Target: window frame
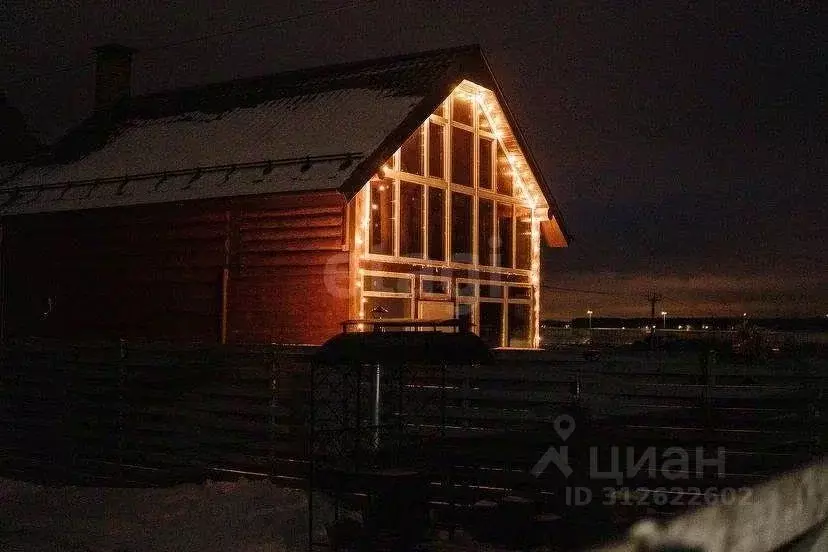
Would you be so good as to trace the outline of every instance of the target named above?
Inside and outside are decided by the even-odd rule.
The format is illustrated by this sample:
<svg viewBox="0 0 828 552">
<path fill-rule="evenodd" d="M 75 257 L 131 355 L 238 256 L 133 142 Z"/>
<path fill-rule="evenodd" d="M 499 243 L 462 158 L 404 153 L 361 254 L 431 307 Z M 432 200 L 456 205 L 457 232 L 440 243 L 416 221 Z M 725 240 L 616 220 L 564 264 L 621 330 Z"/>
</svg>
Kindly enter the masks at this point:
<svg viewBox="0 0 828 552">
<path fill-rule="evenodd" d="M 446 299 L 452 297 L 451 277 L 441 276 L 421 275 L 419 278 L 419 287 L 418 289 L 420 297 L 428 299 Z M 438 281 L 446 284 L 446 292 L 442 293 L 426 292 L 423 285 L 425 281 Z"/>
<path fill-rule="evenodd" d="M 502 314 L 500 347 L 506 347 L 509 336 L 508 315 L 512 304 L 527 305 L 530 313 L 529 332 L 530 345 L 537 342 L 537 321 L 539 317 L 539 268 L 538 259 L 540 234 L 537 230 L 539 211 L 531 211 L 534 200 L 517 186 L 516 177 L 510 174 L 511 184 L 510 194 L 498 193 L 498 150 L 504 143 L 495 127 L 486 131 L 481 124 L 484 110 L 473 97 L 480 89 L 472 83 L 464 83 L 458 90 L 471 95 L 472 126 L 453 120 L 453 94 L 440 104 L 441 113 L 431 113 L 420 126 L 422 153 L 422 175 L 400 171 L 401 148 L 387 159 L 378 174 L 393 183 L 393 212 L 394 238 L 391 254 L 371 254 L 367 245 L 361 248 L 362 240 L 356 246 L 354 273 L 363 271 L 362 266 L 372 268 L 364 272 L 376 276 L 415 278 L 410 293 L 366 292 L 356 297 L 396 297 L 410 300 L 409 312 L 416 317 L 418 299 L 452 301 L 455 305 L 468 304 L 472 315 L 472 323 L 479 334 L 480 304 L 488 302 L 500 303 Z M 422 257 L 401 257 L 401 181 L 421 185 L 423 190 Z M 495 243 L 491 244 L 492 265 L 480 265 L 480 245 L 486 237 L 480 235 L 480 199 L 492 200 L 492 237 L 498 241 L 500 220 L 497 213 L 499 205 L 510 205 L 511 238 L 509 266 L 498 266 Z M 471 196 L 471 259 L 452 260 L 452 205 L 454 192 Z M 452 136 L 456 128 L 472 133 L 472 165 L 470 185 L 452 183 Z M 443 195 L 442 231 L 440 235 L 444 256 L 443 260 L 430 258 L 429 227 L 432 223 L 431 208 L 431 189 L 439 189 Z M 530 209 L 530 263 L 528 268 L 517 268 L 517 216 L 522 209 Z M 447 282 L 446 293 L 425 293 L 422 280 L 438 280 Z M 480 297 L 481 285 L 503 285 L 503 296 L 499 298 Z M 371 226 L 369 192 L 367 211 L 354 211 L 356 223 Z M 489 166 L 491 188 L 480 188 L 481 161 Z M 440 156 L 432 152 L 433 126 L 440 126 Z M 491 143 L 489 159 L 481 159 L 481 144 L 484 139 Z M 440 159 L 442 176 L 432 176 L 431 162 Z M 512 298 L 510 288 L 525 288 L 528 292 Z M 461 285 L 470 285 L 470 295 L 459 295 L 458 290 Z M 511 154 L 518 154 L 510 144 L 511 150 L 503 149 L 511 165 Z M 382 271 L 384 263 L 398 265 Z M 430 272 L 452 276 L 430 276 Z M 364 284 L 360 277 L 357 287 Z"/>
<path fill-rule="evenodd" d="M 453 120 L 453 100 L 448 98 L 441 103 L 444 115 L 432 114 L 420 125 L 423 148 L 423 175 L 399 171 L 401 150 L 397 150 L 385 163 L 383 176 L 393 181 L 394 242 L 391 254 L 365 253 L 364 258 L 368 260 L 409 263 L 413 260 L 424 266 L 460 269 L 478 268 L 491 273 L 525 276 L 531 276 L 532 268 L 525 269 L 517 268 L 516 249 L 516 214 L 519 207 L 532 209 L 526 200 L 516 193 L 514 181 L 512 187 L 512 195 L 505 195 L 497 192 L 497 153 L 500 142 L 494 133 L 480 128 L 480 109 L 476 101 L 471 102 L 473 110 L 473 125 L 467 125 Z M 497 254 L 493 258 L 493 265 L 480 265 L 479 260 L 479 201 L 481 197 L 495 201 L 494 237 L 498 238 L 499 219 L 497 212 L 497 204 L 507 204 L 512 207 L 511 258 L 511 267 L 497 266 Z M 424 186 L 423 257 L 400 256 L 400 184 L 401 180 Z M 454 191 L 472 196 L 472 254 L 469 262 L 452 260 L 451 195 Z M 455 127 L 473 133 L 472 182 L 470 186 L 450 182 L 452 158 L 451 135 Z M 442 189 L 445 196 L 443 247 L 445 260 L 431 259 L 428 255 L 429 247 L 428 230 L 430 215 L 429 190 L 432 186 Z M 431 171 L 431 135 L 428 127 L 433 124 L 442 126 L 443 178 L 429 176 Z M 493 189 L 479 188 L 480 141 L 482 137 L 492 142 L 490 165 Z M 465 90 L 470 94 L 474 94 L 474 90 Z"/>
<path fill-rule="evenodd" d="M 428 219 L 426 211 L 428 204 L 428 186 L 403 178 L 395 180 L 397 203 L 395 218 L 395 223 L 397 227 L 396 235 L 398 244 L 394 254 L 401 259 L 411 259 L 419 261 L 428 257 L 427 242 L 428 229 L 427 224 Z M 404 183 L 411 185 L 418 186 L 422 194 L 421 199 L 421 208 L 422 210 L 420 234 L 420 246 L 421 252 L 419 256 L 407 255 L 403 255 L 402 250 L 402 236 L 403 232 L 402 213 L 402 189 Z"/>
<path fill-rule="evenodd" d="M 416 285 L 414 273 L 403 273 L 388 271 L 360 269 L 359 274 L 361 290 L 361 309 L 364 313 L 364 307 L 367 302 L 366 298 L 370 297 L 385 298 L 394 298 L 409 299 L 409 307 L 412 318 L 415 312 L 415 285 Z M 365 285 L 366 281 L 366 277 L 385 277 L 396 278 L 404 280 L 409 280 L 409 286 L 410 292 L 406 293 L 400 292 L 368 291 Z M 370 319 L 366 311 L 363 318 Z"/>
</svg>

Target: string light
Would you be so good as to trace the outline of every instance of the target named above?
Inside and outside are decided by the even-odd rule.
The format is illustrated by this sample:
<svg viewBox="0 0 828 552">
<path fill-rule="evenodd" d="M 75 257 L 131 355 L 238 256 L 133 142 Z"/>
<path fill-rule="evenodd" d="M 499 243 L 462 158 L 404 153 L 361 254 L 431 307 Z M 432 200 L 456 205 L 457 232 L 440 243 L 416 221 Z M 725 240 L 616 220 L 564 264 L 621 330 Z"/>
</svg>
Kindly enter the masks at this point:
<svg viewBox="0 0 828 552">
<path fill-rule="evenodd" d="M 508 164 L 507 174 L 511 174 L 516 189 L 520 196 L 530 207 L 531 243 L 530 284 L 533 290 L 532 343 L 535 348 L 539 347 L 541 342 L 540 328 L 540 222 L 546 212 L 542 195 L 537 194 L 524 178 L 525 162 L 522 157 L 508 152 L 504 158 Z M 377 175 L 367 182 L 357 197 L 357 211 L 361 213 L 355 233 L 356 257 L 361 261 L 367 257 L 371 215 L 372 211 L 378 210 L 379 206 L 371 201 L 371 187 L 373 181 L 380 180 L 378 190 L 383 192 L 387 190 L 387 185 L 381 180 L 394 171 L 394 155 L 382 165 Z M 452 94 L 463 100 L 474 100 L 485 117 L 497 144 L 504 153 L 509 151 L 504 142 L 504 136 L 508 134 L 508 125 L 502 117 L 494 113 L 486 98 L 493 93 L 465 80 Z M 365 319 L 365 306 L 368 300 L 364 295 L 363 283 L 364 269 L 359 268 L 355 286 L 359 308 L 359 319 Z M 362 332 L 364 324 L 359 323 L 356 327 Z M 475 87 L 474 92 L 469 91 L 468 87 Z M 392 198 L 392 205 L 397 199 Z"/>
<path fill-rule="evenodd" d="M 506 155 L 516 187 L 523 198 L 530 206 L 531 220 L 530 224 L 531 230 L 531 244 L 530 283 L 533 289 L 533 315 L 532 319 L 533 331 L 533 346 L 538 349 L 541 343 L 540 328 L 540 282 L 539 278 L 540 266 L 540 222 L 538 210 L 541 203 L 536 195 L 532 193 L 523 181 L 522 174 L 518 167 L 518 157 L 511 153 Z M 483 90 L 478 89 L 474 96 L 480 108 L 488 122 L 496 141 L 503 151 L 508 151 L 503 140 L 503 135 L 501 119 L 493 114 L 484 96 Z"/>
<path fill-rule="evenodd" d="M 530 270 L 531 270 L 531 282 L 533 289 L 533 308 L 534 314 L 533 321 L 533 347 L 540 348 L 541 341 L 540 330 L 540 230 L 540 222 L 536 214 L 536 210 L 532 208 L 531 215 L 531 242 L 532 246 Z"/>
<path fill-rule="evenodd" d="M 356 211 L 363 211 L 355 230 L 355 243 L 357 260 L 361 261 L 365 257 L 366 249 L 366 242 L 368 238 L 370 229 L 370 216 L 371 208 L 375 206 L 370 202 L 371 186 L 371 181 L 368 181 L 357 195 L 355 199 L 357 203 Z M 363 286 L 364 268 L 358 268 L 358 275 L 354 284 L 356 291 L 356 299 L 359 306 L 358 317 L 361 320 L 365 318 L 365 304 L 368 300 L 364 297 L 363 290 Z M 364 330 L 364 324 L 357 324 L 358 331 Z"/>
<path fill-rule="evenodd" d="M 517 189 L 533 210 L 538 204 L 537 197 L 529 191 L 528 187 L 525 186 L 520 171 L 517 166 L 518 160 L 514 154 L 509 154 L 505 157 L 510 166 Z M 478 92 L 475 96 L 479 106 L 487 119 L 491 128 L 493 129 L 493 134 L 497 142 L 504 152 L 508 150 L 503 142 L 503 133 L 500 129 L 501 125 L 500 119 L 492 114 L 488 105 L 484 98 L 482 93 Z"/>
</svg>

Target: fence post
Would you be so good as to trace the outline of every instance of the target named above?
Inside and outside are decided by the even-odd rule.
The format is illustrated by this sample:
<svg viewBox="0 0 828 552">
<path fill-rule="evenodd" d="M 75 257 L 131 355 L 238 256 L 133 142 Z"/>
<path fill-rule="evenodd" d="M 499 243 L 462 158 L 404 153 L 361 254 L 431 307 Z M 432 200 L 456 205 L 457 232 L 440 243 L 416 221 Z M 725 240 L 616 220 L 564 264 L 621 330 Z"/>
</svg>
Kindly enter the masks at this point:
<svg viewBox="0 0 828 552">
<path fill-rule="evenodd" d="M 446 363 L 442 363 L 441 366 L 440 400 L 440 430 L 441 446 L 444 446 L 446 434 L 447 410 L 447 367 Z"/>
<path fill-rule="evenodd" d="M 117 459 L 119 472 L 123 472 L 124 458 L 124 446 L 125 440 L 124 429 L 126 414 L 126 397 L 127 375 L 126 359 L 128 355 L 127 339 L 121 338 L 119 344 L 118 381 L 117 432 Z"/>
<path fill-rule="evenodd" d="M 462 382 L 462 390 L 461 411 L 463 427 L 470 427 L 469 412 L 468 413 L 470 403 L 469 396 L 471 392 L 471 385 L 469 371 L 468 368 L 465 372 Z"/>
<path fill-rule="evenodd" d="M 271 478 L 276 474 L 275 464 L 276 462 L 276 430 L 276 419 L 278 387 L 277 376 L 278 378 L 278 364 L 277 351 L 275 347 L 271 347 L 270 351 L 269 374 L 269 391 L 270 395 L 268 429 L 269 453 L 269 470 Z"/>
<path fill-rule="evenodd" d="M 715 386 L 715 373 L 716 355 L 714 350 L 705 349 L 700 357 L 700 366 L 702 374 L 703 387 L 703 404 L 706 427 L 709 431 L 713 429 L 715 425 L 713 418 L 713 393 Z"/>
<path fill-rule="evenodd" d="M 53 351 L 48 355 L 50 373 L 60 373 L 61 388 L 59 392 L 62 399 L 62 408 L 55 413 L 63 416 L 63 420 L 57 422 L 63 429 L 63 437 L 66 443 L 65 457 L 69 466 L 73 467 L 77 464 L 79 432 L 76 430 L 78 410 L 75 404 L 78 384 L 69 376 L 69 372 L 71 363 L 68 358 L 60 358 L 66 351 Z"/>
<path fill-rule="evenodd" d="M 577 406 L 579 407 L 581 406 L 582 392 L 582 378 L 581 367 L 579 364 L 576 369 L 575 390 L 575 401 Z"/>
<path fill-rule="evenodd" d="M 306 457 L 308 464 L 306 493 L 307 492 L 308 521 L 307 534 L 307 548 L 308 552 L 313 551 L 314 541 L 314 502 L 313 498 L 315 482 L 315 465 L 316 459 L 314 450 L 316 435 L 315 429 L 316 421 L 315 387 L 316 383 L 315 361 L 312 359 L 308 367 L 308 427 L 307 435 L 305 439 L 306 453 Z"/>
<path fill-rule="evenodd" d="M 809 414 L 807 422 L 811 433 L 810 437 L 812 450 L 812 455 L 817 456 L 825 453 L 823 445 L 825 434 L 825 422 L 823 412 L 823 406 L 825 398 L 824 388 L 825 378 L 821 376 L 816 393 L 816 398 L 811 400 L 809 407 Z"/>
</svg>

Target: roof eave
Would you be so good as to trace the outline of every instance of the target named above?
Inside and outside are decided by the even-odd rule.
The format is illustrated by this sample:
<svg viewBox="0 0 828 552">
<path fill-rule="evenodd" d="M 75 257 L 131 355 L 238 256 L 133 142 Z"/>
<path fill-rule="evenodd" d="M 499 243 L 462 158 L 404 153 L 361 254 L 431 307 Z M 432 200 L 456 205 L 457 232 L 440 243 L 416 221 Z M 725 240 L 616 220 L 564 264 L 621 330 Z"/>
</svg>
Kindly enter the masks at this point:
<svg viewBox="0 0 828 552">
<path fill-rule="evenodd" d="M 546 227 L 549 232 L 557 231 L 558 236 L 553 238 L 551 233 L 542 232 L 548 247 L 565 247 L 573 241 L 573 237 L 566 227 L 560 207 L 541 171 L 532 153 L 500 86 L 485 56 L 481 51 L 481 58 L 488 74 L 488 86 L 495 96 L 529 167 L 532 172 L 549 207 L 549 221 Z"/>
</svg>

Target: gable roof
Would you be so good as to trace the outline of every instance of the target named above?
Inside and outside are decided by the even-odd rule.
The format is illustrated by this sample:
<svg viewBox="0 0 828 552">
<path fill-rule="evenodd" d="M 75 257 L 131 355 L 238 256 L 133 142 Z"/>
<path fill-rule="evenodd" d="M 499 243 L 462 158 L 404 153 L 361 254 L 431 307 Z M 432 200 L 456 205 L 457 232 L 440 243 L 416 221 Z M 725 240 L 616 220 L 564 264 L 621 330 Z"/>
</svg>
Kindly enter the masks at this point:
<svg viewBox="0 0 828 552">
<path fill-rule="evenodd" d="M 108 111 L 96 113 L 61 139 L 50 151 L 25 167 L 0 180 L 0 215 L 55 211 L 270 193 L 338 189 L 350 199 L 461 81 L 467 79 L 493 90 L 504 109 L 511 128 L 517 129 L 479 46 L 468 46 L 352 63 L 313 68 L 151 94 L 127 99 Z M 556 203 L 516 129 L 515 134 L 550 207 L 550 219 L 561 221 Z"/>
</svg>

